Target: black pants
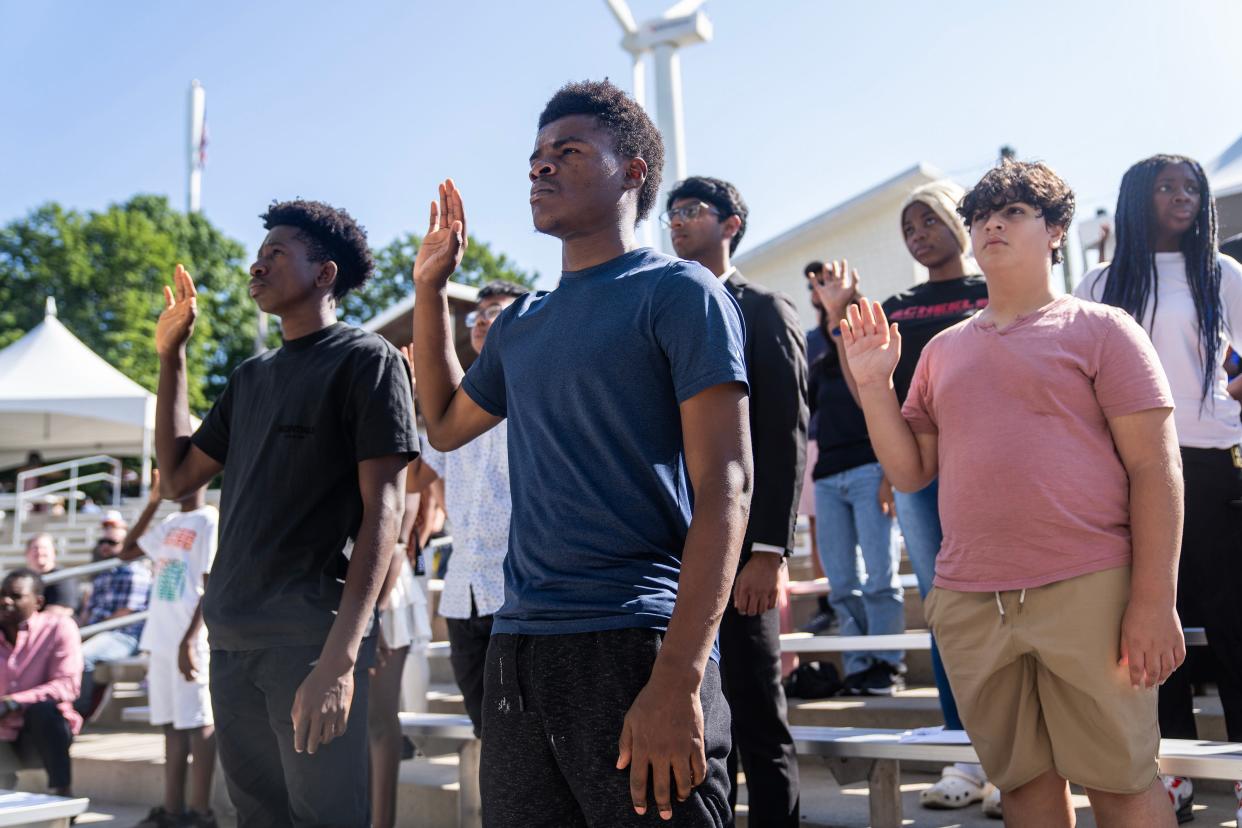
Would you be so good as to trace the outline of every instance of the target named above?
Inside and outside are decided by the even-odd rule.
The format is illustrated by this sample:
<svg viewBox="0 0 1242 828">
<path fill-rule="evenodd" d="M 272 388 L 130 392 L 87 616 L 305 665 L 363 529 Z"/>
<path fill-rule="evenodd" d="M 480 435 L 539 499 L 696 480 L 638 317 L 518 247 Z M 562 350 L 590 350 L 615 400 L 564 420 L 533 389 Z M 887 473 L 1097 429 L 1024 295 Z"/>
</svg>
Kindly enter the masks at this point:
<svg viewBox="0 0 1242 828">
<path fill-rule="evenodd" d="M 294 752 L 291 711 L 296 691 L 311 670 L 322 648 L 317 645 L 242 651 L 212 650 L 210 684 L 220 759 L 232 801 L 238 812 L 238 828 L 274 828 L 286 826 L 365 826 L 370 824 L 367 725 L 368 671 L 371 659 L 361 657 L 354 676 L 355 689 L 346 732 L 312 754 Z"/>
<path fill-rule="evenodd" d="M 625 828 L 629 826 L 724 826 L 730 823 L 726 761 L 730 746 L 730 714 L 720 688 L 717 664 L 709 662 L 700 691 L 708 775 L 685 802 L 674 801 L 671 821 L 661 820 L 649 789 L 647 814 L 635 814 L 629 790 L 629 769 L 615 769 L 623 720 L 635 698 L 647 682 L 662 641 L 662 633 L 642 628 L 594 633 L 534 636 L 498 634 L 492 636 L 485 673 L 481 783 L 484 828 Z"/>
<path fill-rule="evenodd" d="M 787 705 L 781 680 L 779 629 L 779 608 L 774 608 L 758 616 L 742 616 L 730 602 L 723 617 L 720 630 L 721 670 L 724 694 L 732 711 L 733 748 L 728 757 L 731 809 L 736 807 L 738 763 L 745 772 L 748 795 L 748 825 L 757 828 L 784 826 L 795 828 L 799 823 L 799 774 L 795 748 L 787 721 Z"/>
<path fill-rule="evenodd" d="M 1185 487 L 1185 521 L 1179 571 L 1177 607 L 1183 626 L 1205 628 L 1210 653 L 1194 653 L 1202 648 L 1190 647 L 1191 657 L 1159 690 L 1159 715 L 1162 737 L 1196 739 L 1192 680 L 1195 662 L 1213 661 L 1229 741 L 1242 741 L 1242 540 L 1242 469 L 1235 467 L 1230 450 L 1182 448 Z"/>
<path fill-rule="evenodd" d="M 38 756 L 48 776 L 48 788 L 67 789 L 71 787 L 71 775 L 70 746 L 73 740 L 72 730 L 54 701 L 42 701 L 26 706 L 23 711 L 23 723 L 13 747 L 19 756 Z"/>
<path fill-rule="evenodd" d="M 482 711 L 485 663 L 492 630 L 493 615 L 479 616 L 472 596 L 471 603 L 471 616 L 467 619 L 446 618 L 448 637 L 450 645 L 450 661 L 456 682 L 463 695 L 465 707 L 474 727 L 476 736 L 481 735 Z"/>
</svg>

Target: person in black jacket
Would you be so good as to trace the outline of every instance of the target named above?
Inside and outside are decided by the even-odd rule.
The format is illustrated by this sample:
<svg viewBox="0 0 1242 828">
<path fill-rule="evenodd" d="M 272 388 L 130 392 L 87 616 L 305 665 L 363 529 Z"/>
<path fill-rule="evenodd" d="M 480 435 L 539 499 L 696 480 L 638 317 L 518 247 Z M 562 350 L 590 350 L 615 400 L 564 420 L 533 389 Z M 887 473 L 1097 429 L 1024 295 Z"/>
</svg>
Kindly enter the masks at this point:
<svg viewBox="0 0 1242 828">
<path fill-rule="evenodd" d="M 746 773 L 750 826 L 797 826 L 799 818 L 799 784 L 796 757 L 788 725 L 780 665 L 778 599 L 780 573 L 792 545 L 805 459 L 808 412 L 806 342 L 795 307 L 789 297 L 748 282 L 729 261 L 746 229 L 747 207 L 734 186 L 717 178 L 692 177 L 676 184 L 669 194 L 663 222 L 670 231 L 674 250 L 681 257 L 699 262 L 723 281 L 741 307 L 746 327 L 745 355 L 751 391 L 750 417 L 755 480 L 749 520 L 732 598 L 720 627 L 721 664 L 725 695 L 733 710 L 734 748 L 730 756 L 731 804 L 736 803 L 738 759 Z"/>
</svg>

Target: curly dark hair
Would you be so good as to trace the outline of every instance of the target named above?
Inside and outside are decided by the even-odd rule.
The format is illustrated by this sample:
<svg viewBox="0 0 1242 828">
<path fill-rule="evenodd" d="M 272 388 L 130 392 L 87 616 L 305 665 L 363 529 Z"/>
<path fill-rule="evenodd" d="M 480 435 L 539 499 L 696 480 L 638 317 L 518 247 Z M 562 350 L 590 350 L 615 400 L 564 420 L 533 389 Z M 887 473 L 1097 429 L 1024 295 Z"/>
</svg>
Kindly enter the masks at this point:
<svg viewBox="0 0 1242 828">
<path fill-rule="evenodd" d="M 1020 202 L 1033 206 L 1050 226 L 1058 227 L 1067 234 L 1075 209 L 1075 195 L 1069 187 L 1052 169 L 1042 162 L 1020 162 L 1005 158 L 999 165 L 988 171 L 964 197 L 957 209 L 969 229 L 975 221 L 984 219 L 994 211 L 1008 204 Z M 1062 245 L 1051 252 L 1053 264 L 1063 261 Z"/>
<path fill-rule="evenodd" d="M 479 290 L 477 296 L 478 301 L 493 297 L 521 297 L 530 292 L 529 288 L 506 280 L 496 280 L 482 286 Z"/>
<path fill-rule="evenodd" d="M 667 198 L 666 209 L 670 209 L 676 200 L 684 198 L 696 198 L 713 206 L 720 212 L 720 222 L 734 215 L 739 216 L 741 223 L 738 231 L 731 240 L 730 249 L 731 254 L 735 252 L 746 230 L 748 212 L 748 208 L 735 186 L 728 182 L 718 178 L 699 176 L 693 176 L 675 184 Z"/>
<path fill-rule="evenodd" d="M 299 238 L 307 244 L 309 260 L 318 262 L 331 261 L 336 263 L 338 270 L 332 293 L 338 299 L 366 282 L 374 271 L 374 262 L 367 240 L 365 229 L 357 223 L 347 211 L 316 201 L 298 199 L 284 202 L 273 201 L 266 212 L 260 216 L 267 231 L 279 225 L 297 228 Z"/>
<path fill-rule="evenodd" d="M 568 83 L 555 93 L 546 105 L 538 120 L 539 130 L 555 120 L 574 115 L 594 116 L 613 135 L 615 151 L 627 157 L 641 157 L 647 164 L 647 174 L 638 197 L 637 222 L 646 219 L 657 199 L 664 163 L 664 147 L 661 134 L 645 111 L 627 94 L 606 79 L 602 81 L 587 81 Z"/>
</svg>

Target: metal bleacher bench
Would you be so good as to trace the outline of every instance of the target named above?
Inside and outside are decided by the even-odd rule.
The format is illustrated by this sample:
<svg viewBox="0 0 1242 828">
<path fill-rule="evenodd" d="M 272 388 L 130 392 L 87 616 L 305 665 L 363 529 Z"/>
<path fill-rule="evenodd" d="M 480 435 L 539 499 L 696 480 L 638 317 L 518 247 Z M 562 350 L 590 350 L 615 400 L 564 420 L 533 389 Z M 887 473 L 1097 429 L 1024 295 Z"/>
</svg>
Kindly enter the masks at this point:
<svg viewBox="0 0 1242 828">
<path fill-rule="evenodd" d="M 914 631 L 899 634 L 867 636 L 814 635 L 809 633 L 787 633 L 781 635 L 781 652 L 803 655 L 838 652 L 899 650 L 930 650 L 931 636 L 927 631 Z M 1206 646 L 1206 636 L 1203 628 L 1188 627 L 1183 630 L 1186 646 Z"/>
<path fill-rule="evenodd" d="M 43 767 L 39 758 L 30 748 L 19 753 L 13 743 L 0 743 L 0 820 L 0 828 L 8 826 L 35 826 L 39 828 L 67 828 L 71 819 L 85 811 L 90 801 L 85 798 L 69 798 L 10 790 L 17 785 L 17 771 Z"/>
<path fill-rule="evenodd" d="M 72 819 L 82 814 L 90 804 L 87 798 L 70 798 L 0 789 L 0 828 L 11 826 L 26 826 L 30 828 L 68 828 Z"/>
<path fill-rule="evenodd" d="M 971 744 L 905 743 L 902 730 L 795 726 L 791 728 L 798 755 L 822 758 L 840 784 L 867 781 L 869 789 L 870 825 L 874 828 L 897 828 L 903 824 L 900 779 L 901 760 L 945 764 L 979 761 Z M 428 753 L 456 749 L 464 758 L 471 747 L 475 751 L 473 762 L 461 762 L 460 788 L 462 807 L 460 826 L 475 824 L 467 819 L 472 810 L 477 815 L 478 802 L 477 773 L 477 744 L 468 716 L 454 714 L 401 713 L 402 732 Z M 1216 742 L 1162 739 L 1159 763 L 1161 772 L 1201 779 L 1226 780 L 1242 779 L 1242 745 Z"/>
</svg>

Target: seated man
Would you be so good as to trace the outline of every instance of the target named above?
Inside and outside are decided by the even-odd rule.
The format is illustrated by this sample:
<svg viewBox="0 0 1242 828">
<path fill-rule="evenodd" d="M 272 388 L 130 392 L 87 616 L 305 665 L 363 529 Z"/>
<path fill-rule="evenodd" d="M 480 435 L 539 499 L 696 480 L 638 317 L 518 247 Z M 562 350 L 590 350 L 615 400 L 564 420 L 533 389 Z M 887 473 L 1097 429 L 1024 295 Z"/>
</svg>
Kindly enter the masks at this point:
<svg viewBox="0 0 1242 828">
<path fill-rule="evenodd" d="M 10 572 L 0 585 L 0 683 L 7 691 L 0 699 L 0 741 L 11 742 L 19 755 L 38 754 L 47 772 L 50 793 L 71 796 L 71 770 L 69 747 L 83 720 L 73 707 L 73 700 L 77 697 L 82 664 L 81 639 L 70 617 L 43 612 L 44 590 L 41 578 L 33 570 L 22 568 Z"/>
<path fill-rule="evenodd" d="M 42 611 L 72 618 L 76 615 L 80 607 L 81 599 L 78 580 L 73 577 L 50 584 L 44 584 L 44 607 Z M 53 536 L 45 532 L 34 535 L 28 540 L 25 551 L 27 566 L 42 577 L 56 571 L 56 545 Z"/>
<path fill-rule="evenodd" d="M 91 582 L 89 596 L 86 600 L 81 622 L 85 626 L 147 610 L 151 581 L 150 566 L 144 561 L 133 561 L 99 574 Z M 136 654 L 143 625 L 141 621 L 133 624 L 100 632 L 88 638 L 82 647 L 84 669 L 80 695 L 74 706 L 82 716 L 88 717 L 97 708 L 103 689 L 97 690 L 93 677 L 96 664 L 128 657 Z M 125 542 L 125 530 L 114 524 L 105 524 L 105 528 L 91 556 L 96 561 L 118 557 Z"/>
</svg>

